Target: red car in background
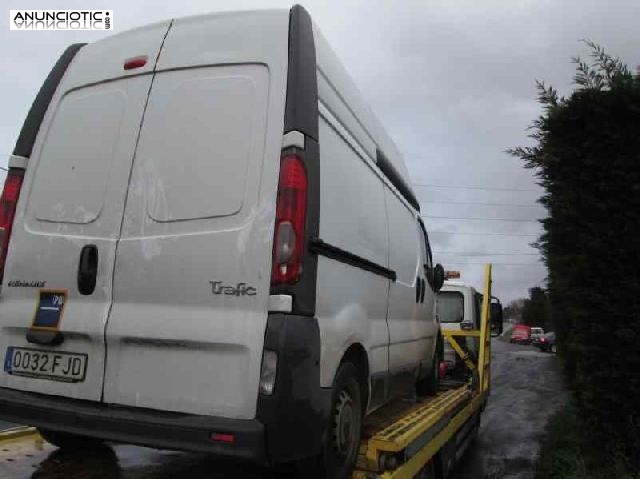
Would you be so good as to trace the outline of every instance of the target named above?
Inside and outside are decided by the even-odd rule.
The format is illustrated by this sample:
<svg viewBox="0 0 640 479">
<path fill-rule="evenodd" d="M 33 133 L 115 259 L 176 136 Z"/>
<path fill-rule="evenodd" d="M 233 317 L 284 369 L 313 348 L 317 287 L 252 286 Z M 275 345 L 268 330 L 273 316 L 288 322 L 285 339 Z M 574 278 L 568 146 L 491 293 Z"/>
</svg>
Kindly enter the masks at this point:
<svg viewBox="0 0 640 479">
<path fill-rule="evenodd" d="M 517 344 L 531 344 L 531 327 L 524 325 L 516 325 L 513 329 L 511 335 L 510 342 Z"/>
</svg>

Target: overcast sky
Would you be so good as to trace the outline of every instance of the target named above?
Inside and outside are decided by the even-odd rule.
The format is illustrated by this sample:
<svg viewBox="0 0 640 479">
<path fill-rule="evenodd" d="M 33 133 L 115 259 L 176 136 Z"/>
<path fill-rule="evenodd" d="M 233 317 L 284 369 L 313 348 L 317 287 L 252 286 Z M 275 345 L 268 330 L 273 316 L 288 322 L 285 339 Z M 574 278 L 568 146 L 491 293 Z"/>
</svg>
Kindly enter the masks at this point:
<svg viewBox="0 0 640 479">
<path fill-rule="evenodd" d="M 527 288 L 544 284 L 546 272 L 535 249 L 529 246 L 541 230 L 536 220 L 545 214 L 535 201 L 542 193 L 530 171 L 523 169 L 520 161 L 503 153 L 506 148 L 527 143 L 526 128 L 541 111 L 536 101 L 535 79 L 545 80 L 564 93 L 571 92 L 572 55 L 588 53 L 578 39 L 587 38 L 599 43 L 633 67 L 640 64 L 640 1 L 546 0 L 421 1 L 324 0 L 302 2 L 317 23 L 405 157 L 422 208 L 435 257 L 447 269 L 462 270 L 462 279 L 481 287 L 482 262 L 494 263 L 494 293 L 504 301 L 527 295 Z M 115 32 L 172 17 L 216 11 L 291 6 L 289 2 L 273 0 L 208 1 L 204 0 L 137 2 L 118 0 L 105 0 L 96 5 L 86 1 L 51 0 L 43 1 L 4 0 L 4 13 L 0 17 L 0 165 L 5 166 L 29 107 L 41 83 L 64 48 L 70 43 L 95 41 L 105 36 L 103 32 L 9 31 L 9 9 L 47 9 L 106 8 L 114 10 L 113 24 Z M 484 218 L 478 220 L 451 218 Z"/>
</svg>

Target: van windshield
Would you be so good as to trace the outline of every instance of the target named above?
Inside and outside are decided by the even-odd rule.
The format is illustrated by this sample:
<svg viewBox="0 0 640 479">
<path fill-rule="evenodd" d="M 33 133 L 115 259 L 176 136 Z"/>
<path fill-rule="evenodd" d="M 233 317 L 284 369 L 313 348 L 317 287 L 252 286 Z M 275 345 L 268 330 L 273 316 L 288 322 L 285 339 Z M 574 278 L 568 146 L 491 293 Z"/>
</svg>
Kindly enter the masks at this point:
<svg viewBox="0 0 640 479">
<path fill-rule="evenodd" d="M 438 293 L 437 304 L 437 314 L 441 323 L 452 323 L 461 322 L 464 317 L 464 297 L 460 292 L 450 291 L 446 291 Z"/>
</svg>

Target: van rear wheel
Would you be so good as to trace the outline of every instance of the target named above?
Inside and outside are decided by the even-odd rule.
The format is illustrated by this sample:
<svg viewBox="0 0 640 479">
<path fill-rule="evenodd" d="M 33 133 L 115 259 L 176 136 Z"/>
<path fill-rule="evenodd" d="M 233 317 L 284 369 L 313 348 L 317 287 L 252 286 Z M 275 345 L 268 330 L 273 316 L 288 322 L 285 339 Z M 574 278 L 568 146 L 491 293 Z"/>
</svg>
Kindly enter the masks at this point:
<svg viewBox="0 0 640 479">
<path fill-rule="evenodd" d="M 357 380 L 358 374 L 357 368 L 351 362 L 345 362 L 339 368 L 334 383 L 330 416 L 330 421 L 323 453 L 324 477 L 329 478 L 343 479 L 350 477 L 358 452 L 362 428 L 363 408 L 360 385 Z"/>
<path fill-rule="evenodd" d="M 52 430 L 39 428 L 38 431 L 43 438 L 48 442 L 61 449 L 68 450 L 92 449 L 93 448 L 98 447 L 103 444 L 102 440 L 95 438 L 83 436 Z"/>
<path fill-rule="evenodd" d="M 350 477 L 357 457 L 360 441 L 364 411 L 360 385 L 358 381 L 358 370 L 352 362 L 345 362 L 339 367 L 335 377 L 328 425 L 321 454 L 301 460 L 285 466 L 285 476 L 300 479 L 345 479 Z"/>
</svg>

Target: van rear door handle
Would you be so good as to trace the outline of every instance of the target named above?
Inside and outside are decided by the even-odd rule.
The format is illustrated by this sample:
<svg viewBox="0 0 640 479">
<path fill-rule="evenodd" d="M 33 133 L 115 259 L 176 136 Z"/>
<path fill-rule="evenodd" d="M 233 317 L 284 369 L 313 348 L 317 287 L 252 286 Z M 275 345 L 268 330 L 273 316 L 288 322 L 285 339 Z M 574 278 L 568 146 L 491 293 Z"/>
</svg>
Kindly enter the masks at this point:
<svg viewBox="0 0 640 479">
<path fill-rule="evenodd" d="M 96 285 L 98 264 L 98 250 L 96 245 L 85 245 L 81 251 L 78 268 L 77 283 L 79 292 L 83 295 L 89 295 L 93 293 Z"/>
</svg>

